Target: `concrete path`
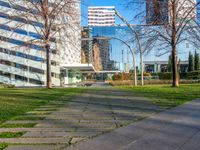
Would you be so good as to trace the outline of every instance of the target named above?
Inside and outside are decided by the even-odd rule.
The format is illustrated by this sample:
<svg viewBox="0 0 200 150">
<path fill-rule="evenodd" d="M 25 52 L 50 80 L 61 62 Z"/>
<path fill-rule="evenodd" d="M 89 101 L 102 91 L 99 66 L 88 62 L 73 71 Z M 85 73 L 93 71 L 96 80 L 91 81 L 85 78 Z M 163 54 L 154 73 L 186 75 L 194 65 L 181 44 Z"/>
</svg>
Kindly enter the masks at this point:
<svg viewBox="0 0 200 150">
<path fill-rule="evenodd" d="M 72 148 L 64 148 L 70 150 L 200 150 L 200 100 L 196 100 L 189 103 L 181 106 L 161 113 L 149 118 L 139 122 L 135 123 L 123 128 L 118 129 L 113 132 L 103 135 L 83 143 L 76 145 L 70 147 Z"/>
<path fill-rule="evenodd" d="M 160 108 L 151 103 L 150 101 L 144 98 L 135 97 L 132 93 L 125 91 L 118 90 L 112 89 L 105 88 L 101 89 L 94 89 L 83 94 L 74 99 L 69 102 L 61 101 L 53 101 L 49 104 L 45 106 L 40 107 L 33 111 L 28 113 L 17 120 L 9 121 L 4 124 L 7 126 L 13 124 L 19 126 L 19 124 L 36 124 L 32 127 L 23 127 L 7 128 L 9 127 L 0 128 L 0 132 L 26 132 L 23 136 L 19 138 L 0 138 L 0 143 L 6 143 L 10 144 L 7 150 L 52 150 L 65 149 L 74 144 L 78 143 L 82 141 L 87 141 L 92 139 L 103 134 L 113 131 L 118 128 L 126 126 L 132 123 L 153 115 L 154 114 L 160 111 Z M 36 119 L 22 119 L 25 118 L 44 117 L 44 120 Z M 119 141 L 115 145 L 119 144 L 121 139 L 119 137 Z M 96 149 L 91 147 L 89 148 L 94 150 Z"/>
</svg>

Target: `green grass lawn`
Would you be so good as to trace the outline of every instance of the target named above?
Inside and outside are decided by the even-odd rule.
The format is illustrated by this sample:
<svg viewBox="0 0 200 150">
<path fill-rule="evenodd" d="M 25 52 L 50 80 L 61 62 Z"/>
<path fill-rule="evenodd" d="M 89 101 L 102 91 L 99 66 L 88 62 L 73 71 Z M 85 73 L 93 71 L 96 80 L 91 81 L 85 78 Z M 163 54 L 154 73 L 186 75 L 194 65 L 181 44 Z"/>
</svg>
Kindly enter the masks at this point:
<svg viewBox="0 0 200 150">
<path fill-rule="evenodd" d="M 184 103 L 195 99 L 200 98 L 200 84 L 193 84 L 191 85 L 182 85 L 178 88 L 169 87 L 171 86 L 169 85 L 159 85 L 139 87 L 119 87 L 121 88 L 132 91 L 137 96 L 150 98 L 154 103 L 166 108 L 171 108 L 180 105 Z"/>
<path fill-rule="evenodd" d="M 0 124 L 17 116 L 20 115 L 24 114 L 24 113 L 32 110 L 51 101 L 67 101 L 69 100 L 71 96 L 81 93 L 84 89 L 79 88 L 55 89 L 39 89 L 34 88 L 36 89 L 0 89 Z"/>
</svg>

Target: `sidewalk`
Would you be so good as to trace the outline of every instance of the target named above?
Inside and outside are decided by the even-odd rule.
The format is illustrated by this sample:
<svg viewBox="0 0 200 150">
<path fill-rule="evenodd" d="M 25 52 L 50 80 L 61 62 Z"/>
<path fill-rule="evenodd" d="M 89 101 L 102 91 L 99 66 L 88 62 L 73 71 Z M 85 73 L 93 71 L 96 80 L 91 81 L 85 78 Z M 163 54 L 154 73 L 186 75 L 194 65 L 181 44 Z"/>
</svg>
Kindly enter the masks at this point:
<svg viewBox="0 0 200 150">
<path fill-rule="evenodd" d="M 194 100 L 194 101 L 173 109 L 166 111 L 144 120 L 137 123 L 132 124 L 126 127 L 118 129 L 112 132 L 98 137 L 93 139 L 86 142 L 83 142 L 77 145 L 71 146 L 71 148 L 65 148 L 68 150 L 199 150 L 200 148 L 200 100 Z"/>
</svg>

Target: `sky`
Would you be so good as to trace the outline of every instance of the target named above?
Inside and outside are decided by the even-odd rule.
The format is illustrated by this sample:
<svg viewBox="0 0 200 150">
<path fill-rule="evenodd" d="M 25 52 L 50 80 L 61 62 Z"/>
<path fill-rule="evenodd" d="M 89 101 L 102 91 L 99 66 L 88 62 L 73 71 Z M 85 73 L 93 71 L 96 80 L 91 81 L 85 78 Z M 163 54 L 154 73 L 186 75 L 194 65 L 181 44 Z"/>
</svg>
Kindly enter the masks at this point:
<svg viewBox="0 0 200 150">
<path fill-rule="evenodd" d="M 87 26 L 87 12 L 88 6 L 115 6 L 118 11 L 128 20 L 132 20 L 132 18 L 130 14 L 132 13 L 131 10 L 132 9 L 127 9 L 125 3 L 126 0 L 82 0 L 82 24 L 83 26 Z M 122 23 L 116 16 L 116 24 L 120 24 Z"/>
</svg>

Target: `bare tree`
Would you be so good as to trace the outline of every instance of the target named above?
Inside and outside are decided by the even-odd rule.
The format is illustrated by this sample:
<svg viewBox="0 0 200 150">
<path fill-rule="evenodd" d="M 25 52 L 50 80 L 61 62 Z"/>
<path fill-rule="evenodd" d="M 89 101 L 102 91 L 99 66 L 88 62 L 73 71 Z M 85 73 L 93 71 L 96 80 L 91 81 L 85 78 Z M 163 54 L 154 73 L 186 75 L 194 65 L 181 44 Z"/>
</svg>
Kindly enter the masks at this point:
<svg viewBox="0 0 200 150">
<path fill-rule="evenodd" d="M 74 16 L 81 15 L 74 11 L 74 7 L 77 7 L 77 4 L 79 4 L 79 0 L 36 0 L 38 1 L 32 0 L 17 0 L 19 1 L 13 0 L 9 0 L 10 4 L 15 7 L 20 5 L 17 4 L 23 4 L 24 6 L 22 10 L 20 11 L 12 12 L 16 14 L 12 14 L 15 15 L 19 16 L 28 22 L 25 23 L 31 25 L 40 36 L 39 39 L 36 39 L 31 41 L 27 41 L 27 43 L 31 43 L 34 42 L 42 45 L 42 46 L 46 52 L 46 87 L 51 89 L 52 85 L 51 72 L 51 53 L 55 53 L 56 50 L 53 51 L 52 45 L 52 41 L 56 42 L 60 40 L 56 39 L 56 37 L 59 37 L 61 41 L 62 39 L 63 38 L 68 38 L 66 37 L 61 37 L 63 35 L 62 32 L 60 37 L 60 32 L 63 30 L 66 30 L 66 26 L 67 24 L 69 28 L 69 22 L 75 20 L 73 20 Z M 41 23 L 41 28 L 38 28 L 38 26 L 37 22 Z M 27 21 L 29 20 L 34 20 L 32 21 Z"/>
<path fill-rule="evenodd" d="M 136 51 L 136 53 L 139 53 L 140 58 L 140 62 L 141 84 L 143 87 L 144 83 L 144 66 L 145 68 L 143 61 L 144 60 L 143 56 L 147 54 L 154 48 L 155 44 L 155 42 L 157 39 L 154 32 L 150 32 L 147 27 L 138 25 L 139 26 L 135 26 L 135 32 L 133 36 L 130 40 L 132 43 L 135 43 Z"/>
<path fill-rule="evenodd" d="M 136 49 L 136 53 L 139 53 L 140 57 L 141 75 L 141 84 L 143 87 L 144 83 L 144 73 L 143 56 L 144 54 L 152 49 L 154 44 L 156 40 L 156 39 L 153 33 L 155 32 L 149 32 L 145 26 L 135 25 L 131 25 L 116 9 L 115 11 L 117 16 L 127 25 L 131 32 L 132 37 L 131 38 L 129 42 L 134 43 L 135 46 L 137 50 Z M 134 58 L 134 66 L 136 66 L 136 63 Z M 136 69 L 134 69 L 135 71 L 135 77 L 136 75 Z M 134 54 L 135 56 L 135 52 L 133 52 Z M 136 77 L 135 78 L 136 80 Z"/>
<path fill-rule="evenodd" d="M 146 8 L 147 9 L 143 12 L 138 12 L 134 17 L 138 19 L 138 21 L 140 17 L 144 19 L 140 20 L 142 22 L 148 25 L 149 25 L 149 30 L 150 30 L 156 33 L 157 45 L 157 49 L 159 50 L 160 54 L 164 54 L 171 51 L 172 57 L 172 63 L 173 83 L 173 87 L 179 87 L 178 61 L 177 46 L 182 42 L 187 40 L 189 31 L 193 26 L 196 19 L 197 15 L 196 9 L 199 4 L 200 3 L 195 0 L 140 0 L 142 1 L 134 0 L 129 0 L 129 4 L 133 4 L 135 8 L 138 4 L 139 4 Z"/>
</svg>

